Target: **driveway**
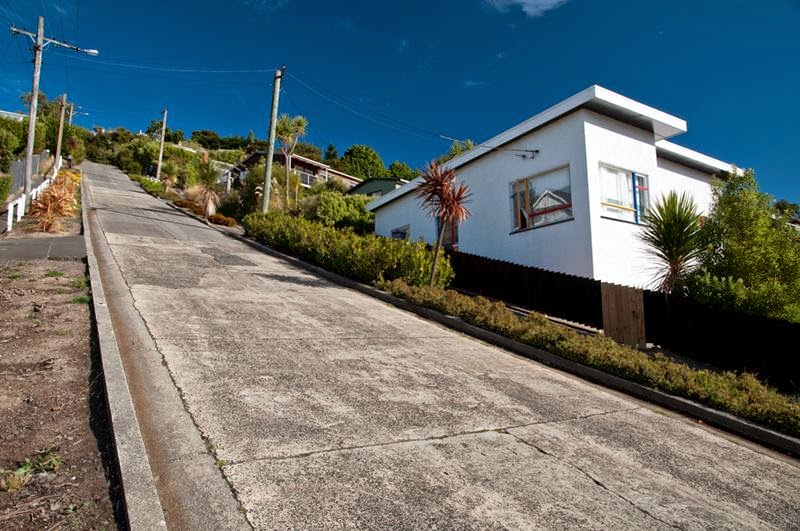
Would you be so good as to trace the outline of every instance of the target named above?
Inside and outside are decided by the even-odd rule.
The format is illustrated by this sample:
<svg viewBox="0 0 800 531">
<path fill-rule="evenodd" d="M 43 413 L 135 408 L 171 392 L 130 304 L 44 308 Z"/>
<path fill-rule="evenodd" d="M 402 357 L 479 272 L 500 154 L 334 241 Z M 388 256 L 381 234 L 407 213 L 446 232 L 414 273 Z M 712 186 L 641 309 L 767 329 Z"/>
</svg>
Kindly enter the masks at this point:
<svg viewBox="0 0 800 531">
<path fill-rule="evenodd" d="M 162 502 L 171 495 L 181 500 L 166 521 L 174 529 L 192 517 L 183 499 L 202 499 L 204 490 L 229 489 L 231 500 L 213 513 L 243 509 L 247 522 L 233 518 L 214 527 L 419 529 L 424 528 L 592 528 L 603 529 L 796 528 L 800 519 L 800 470 L 796 461 L 459 334 L 256 251 L 170 209 L 111 167 L 87 163 L 83 167 L 91 194 L 89 204 L 149 337 L 135 345 L 152 345 L 152 355 L 169 374 L 169 384 L 134 398 Z M 206 455 L 221 471 L 222 481 L 211 480 L 207 465 L 199 476 L 166 470 L 179 459 L 157 457 L 196 435 L 204 441 Z M 191 422 L 158 420 L 147 401 L 161 393 L 174 393 Z M 128 375 L 133 392 L 148 385 L 138 368 Z M 125 372 L 138 363 L 128 359 Z"/>
</svg>

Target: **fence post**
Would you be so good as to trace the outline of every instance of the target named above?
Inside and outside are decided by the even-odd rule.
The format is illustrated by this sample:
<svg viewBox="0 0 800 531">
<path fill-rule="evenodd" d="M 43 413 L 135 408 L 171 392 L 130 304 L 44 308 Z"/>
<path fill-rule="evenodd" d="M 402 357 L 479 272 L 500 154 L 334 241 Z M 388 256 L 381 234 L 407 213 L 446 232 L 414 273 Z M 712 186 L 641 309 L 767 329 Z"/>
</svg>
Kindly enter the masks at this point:
<svg viewBox="0 0 800 531">
<path fill-rule="evenodd" d="M 630 346 L 644 348 L 646 344 L 643 293 L 641 289 L 602 282 L 601 287 L 603 322 L 603 328 L 606 335 L 619 342 Z"/>
</svg>

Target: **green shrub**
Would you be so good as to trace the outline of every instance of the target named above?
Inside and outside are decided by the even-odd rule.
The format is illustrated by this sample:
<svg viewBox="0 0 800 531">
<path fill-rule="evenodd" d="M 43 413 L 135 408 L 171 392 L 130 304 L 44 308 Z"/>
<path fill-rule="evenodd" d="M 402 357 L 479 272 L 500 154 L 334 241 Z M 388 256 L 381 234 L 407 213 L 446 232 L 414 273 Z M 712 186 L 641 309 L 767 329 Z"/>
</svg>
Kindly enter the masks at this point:
<svg viewBox="0 0 800 531">
<path fill-rule="evenodd" d="M 373 233 L 374 229 L 374 214 L 366 210 L 366 206 L 373 198 L 362 195 L 347 195 L 331 190 L 322 190 L 320 193 L 307 197 L 303 204 L 303 213 L 306 218 L 330 227 L 345 228 L 349 227 L 359 234 Z"/>
<path fill-rule="evenodd" d="M 614 375 L 680 396 L 702 402 L 793 436 L 800 436 L 800 403 L 770 388 L 749 373 L 717 372 L 693 369 L 659 354 L 653 356 L 617 343 L 605 336 L 583 335 L 552 323 L 540 314 L 534 313 L 520 319 L 501 303 L 491 301 L 482 297 L 469 297 L 451 290 L 423 287 L 413 287 L 400 280 L 382 283 L 380 287 L 410 302 L 458 317 L 471 324 Z"/>
<path fill-rule="evenodd" d="M 340 230 L 311 221 L 271 211 L 269 214 L 253 213 L 244 217 L 243 224 L 248 235 L 276 249 L 358 281 L 368 283 L 401 279 L 412 285 L 424 285 L 429 280 L 432 263 L 432 253 L 424 243 L 384 238 L 373 235 L 358 235 L 350 230 Z M 454 276 L 449 260 L 443 256 L 440 261 L 437 283 L 441 287 L 447 286 Z"/>
<path fill-rule="evenodd" d="M 212 223 L 225 226 L 232 227 L 236 226 L 236 220 L 219 213 L 209 216 L 209 221 Z"/>
<path fill-rule="evenodd" d="M 148 193 L 157 197 L 164 193 L 164 187 L 163 183 L 159 181 L 155 181 L 147 177 L 142 176 L 133 174 L 129 177 L 136 182 Z"/>
<path fill-rule="evenodd" d="M 0 205 L 4 205 L 10 193 L 10 189 L 12 184 L 12 177 L 9 175 L 0 175 Z"/>
</svg>

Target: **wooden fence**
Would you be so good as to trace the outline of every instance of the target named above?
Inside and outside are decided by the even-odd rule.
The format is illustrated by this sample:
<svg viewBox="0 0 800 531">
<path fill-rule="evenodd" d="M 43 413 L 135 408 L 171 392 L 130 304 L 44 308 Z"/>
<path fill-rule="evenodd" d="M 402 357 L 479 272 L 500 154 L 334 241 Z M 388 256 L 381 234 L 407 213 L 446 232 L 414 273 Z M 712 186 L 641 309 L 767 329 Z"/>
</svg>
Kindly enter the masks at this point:
<svg viewBox="0 0 800 531">
<path fill-rule="evenodd" d="M 507 303 L 604 330 L 605 334 L 625 344 L 642 347 L 649 342 L 720 369 L 754 372 L 782 390 L 799 392 L 800 386 L 800 324 L 713 308 L 683 297 L 668 297 L 661 293 L 605 283 L 595 280 L 453 251 L 449 257 L 456 274 L 453 287 L 499 299 Z"/>
</svg>

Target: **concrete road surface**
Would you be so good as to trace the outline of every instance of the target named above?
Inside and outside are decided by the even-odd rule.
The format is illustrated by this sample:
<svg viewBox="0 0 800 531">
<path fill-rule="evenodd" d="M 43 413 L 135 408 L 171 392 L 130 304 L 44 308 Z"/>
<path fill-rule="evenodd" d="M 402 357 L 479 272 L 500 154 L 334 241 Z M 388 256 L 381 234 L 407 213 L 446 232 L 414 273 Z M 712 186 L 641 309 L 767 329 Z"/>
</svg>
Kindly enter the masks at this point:
<svg viewBox="0 0 800 531">
<path fill-rule="evenodd" d="M 83 167 L 90 191 L 90 219 L 100 227 L 98 244 L 110 248 L 105 260 L 112 271 L 103 278 L 116 322 L 126 371 L 159 491 L 170 528 L 310 529 L 314 528 L 435 529 L 536 528 L 655 529 L 667 528 L 796 529 L 800 526 L 800 470 L 796 461 L 459 334 L 260 253 L 172 210 L 110 167 L 87 163 Z"/>
</svg>

